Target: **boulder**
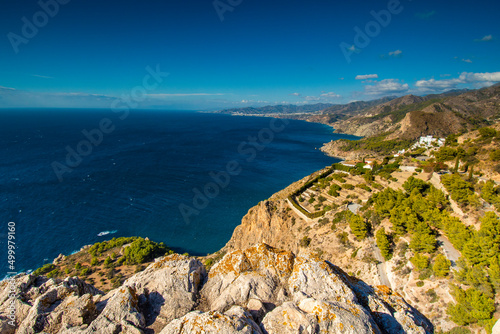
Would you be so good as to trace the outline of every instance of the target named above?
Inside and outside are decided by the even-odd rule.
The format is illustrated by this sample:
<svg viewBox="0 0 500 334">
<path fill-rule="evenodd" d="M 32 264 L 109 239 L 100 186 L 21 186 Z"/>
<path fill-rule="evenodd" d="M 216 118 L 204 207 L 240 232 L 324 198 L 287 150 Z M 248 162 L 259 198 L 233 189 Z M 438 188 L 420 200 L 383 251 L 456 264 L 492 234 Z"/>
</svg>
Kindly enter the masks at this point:
<svg viewBox="0 0 500 334">
<path fill-rule="evenodd" d="M 221 334 L 231 334 L 235 333 L 248 334 L 263 334 L 258 325 L 254 322 L 250 314 L 245 311 L 242 307 L 234 306 L 223 314 L 217 311 L 212 311 L 204 313 L 200 311 L 193 311 L 182 317 L 173 321 L 162 330 L 159 334 L 188 334 L 192 333 Z"/>
</svg>

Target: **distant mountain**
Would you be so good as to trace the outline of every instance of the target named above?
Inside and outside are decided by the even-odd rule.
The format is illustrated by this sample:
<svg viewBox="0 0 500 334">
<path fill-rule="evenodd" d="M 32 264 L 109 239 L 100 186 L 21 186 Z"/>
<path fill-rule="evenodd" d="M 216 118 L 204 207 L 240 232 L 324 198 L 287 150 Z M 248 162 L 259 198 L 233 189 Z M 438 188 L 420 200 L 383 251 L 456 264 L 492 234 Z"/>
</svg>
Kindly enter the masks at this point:
<svg viewBox="0 0 500 334">
<path fill-rule="evenodd" d="M 216 113 L 228 114 L 251 115 L 257 115 L 280 114 L 286 114 L 309 113 L 314 113 L 328 108 L 332 106 L 332 104 L 324 103 L 316 103 L 318 104 L 298 105 L 289 104 L 287 105 L 270 105 L 262 107 L 253 107 L 237 108 L 227 109 L 214 112 Z"/>
<path fill-rule="evenodd" d="M 414 139 L 424 135 L 431 135 L 443 137 L 449 134 L 466 131 L 481 126 L 487 125 L 500 116 L 500 85 L 493 86 L 476 90 L 459 90 L 438 94 L 423 96 L 406 95 L 364 110 L 360 113 L 351 117 L 337 120 L 327 123 L 334 127 L 338 132 L 356 135 L 365 137 L 379 135 L 386 132 L 388 139 Z M 316 119 L 311 116 L 311 120 Z"/>
</svg>

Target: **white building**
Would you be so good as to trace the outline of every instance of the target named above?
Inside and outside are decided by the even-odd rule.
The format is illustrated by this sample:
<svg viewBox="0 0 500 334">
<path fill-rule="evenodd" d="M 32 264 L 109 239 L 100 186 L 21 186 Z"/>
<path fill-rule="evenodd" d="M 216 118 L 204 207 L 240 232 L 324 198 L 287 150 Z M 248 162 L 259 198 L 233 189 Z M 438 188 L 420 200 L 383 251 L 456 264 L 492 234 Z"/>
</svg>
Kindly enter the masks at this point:
<svg viewBox="0 0 500 334">
<path fill-rule="evenodd" d="M 418 142 L 413 145 L 411 149 L 422 148 L 431 148 L 436 146 L 440 147 L 444 145 L 445 143 L 445 138 L 434 138 L 433 136 L 429 135 L 427 136 L 423 136 L 419 138 Z"/>
</svg>

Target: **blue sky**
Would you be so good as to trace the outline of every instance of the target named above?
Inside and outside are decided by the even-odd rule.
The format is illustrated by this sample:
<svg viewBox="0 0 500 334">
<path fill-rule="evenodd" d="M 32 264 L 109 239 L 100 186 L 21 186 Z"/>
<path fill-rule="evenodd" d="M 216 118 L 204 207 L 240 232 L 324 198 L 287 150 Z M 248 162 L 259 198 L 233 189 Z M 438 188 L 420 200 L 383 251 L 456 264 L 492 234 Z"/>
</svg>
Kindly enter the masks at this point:
<svg viewBox="0 0 500 334">
<path fill-rule="evenodd" d="M 182 1 L 160 0 L 123 0 L 119 1 L 47 0 L 36 1 L 18 0 L 0 2 L 0 108 L 19 107 L 91 107 L 108 108 L 115 101 L 133 97 L 135 107 L 147 108 L 184 109 L 210 109 L 282 103 L 344 103 L 356 100 L 368 100 L 388 95 L 427 94 L 458 88 L 478 88 L 500 81 L 500 25 L 498 21 L 500 4 L 497 0 L 459 1 L 394 0 L 388 1 L 324 1 L 196 0 Z M 146 67 L 166 73 L 157 83 L 152 77 L 147 78 L 148 85 L 144 88 L 144 80 L 149 74 Z M 357 37 L 356 27 L 369 39 Z M 32 24 L 37 32 L 24 27 Z M 377 22 L 373 12 L 380 16 Z"/>
</svg>

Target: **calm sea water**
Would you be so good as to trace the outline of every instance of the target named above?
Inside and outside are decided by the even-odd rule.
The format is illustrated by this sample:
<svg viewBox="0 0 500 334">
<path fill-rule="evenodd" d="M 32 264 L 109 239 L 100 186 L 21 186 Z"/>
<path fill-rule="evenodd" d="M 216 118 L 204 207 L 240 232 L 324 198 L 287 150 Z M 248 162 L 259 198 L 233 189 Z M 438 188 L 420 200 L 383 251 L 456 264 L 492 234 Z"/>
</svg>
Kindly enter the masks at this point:
<svg viewBox="0 0 500 334">
<path fill-rule="evenodd" d="M 292 120 L 282 129 L 283 121 L 252 117 L 238 117 L 180 111 L 133 111 L 127 119 L 121 120 L 112 112 L 100 110 L 1 110 L 0 116 L 0 276 L 7 272 L 7 222 L 16 222 L 16 271 L 33 269 L 51 261 L 60 253 L 69 254 L 85 245 L 120 236 L 140 236 L 163 242 L 176 251 L 202 255 L 218 250 L 229 240 L 235 227 L 250 208 L 291 183 L 335 161 L 316 149 L 329 140 L 347 136 L 332 134 L 331 127 Z M 61 183 L 54 171 L 53 161 L 64 164 L 69 150 L 77 150 L 79 143 L 86 138 L 81 131 L 98 128 L 102 118 L 109 118 L 115 130 L 103 135 L 102 143 L 97 146 L 92 145 L 92 151 L 69 173 L 63 173 Z M 198 190 L 203 193 L 206 185 L 213 181 L 211 174 L 226 170 L 229 162 L 231 168 L 238 167 L 239 175 L 232 175 L 230 181 L 221 179 L 218 194 L 211 183 L 207 188 L 213 198 L 193 204 L 193 198 Z M 198 211 L 186 221 L 178 208 L 181 203 Z M 102 231 L 116 232 L 105 236 L 97 236 Z M 84 145 L 79 147 L 82 152 L 90 148 Z M 258 138 L 253 145 L 249 136 Z"/>
</svg>

